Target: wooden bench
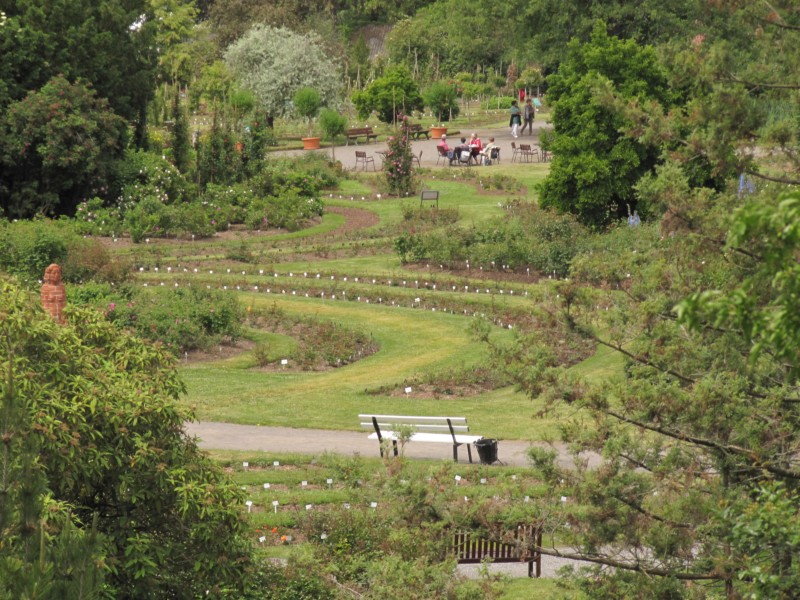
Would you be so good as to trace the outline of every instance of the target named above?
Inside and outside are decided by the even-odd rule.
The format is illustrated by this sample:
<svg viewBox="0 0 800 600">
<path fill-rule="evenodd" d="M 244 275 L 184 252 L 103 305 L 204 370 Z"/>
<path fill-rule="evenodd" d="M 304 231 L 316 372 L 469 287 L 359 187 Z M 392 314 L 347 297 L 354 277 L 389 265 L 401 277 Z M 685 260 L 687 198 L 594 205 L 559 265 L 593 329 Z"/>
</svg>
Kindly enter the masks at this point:
<svg viewBox="0 0 800 600">
<path fill-rule="evenodd" d="M 482 438 L 482 436 L 466 435 L 469 430 L 465 417 L 409 416 L 360 414 L 359 419 L 362 428 L 375 430 L 368 439 L 378 439 L 381 457 L 383 454 L 383 440 L 392 440 L 394 456 L 398 455 L 397 441 L 401 436 L 394 431 L 399 428 L 412 428 L 413 432 L 409 440 L 413 442 L 432 442 L 453 444 L 453 460 L 458 463 L 458 446 L 467 445 L 469 460 L 472 464 L 471 445 Z"/>
<path fill-rule="evenodd" d="M 363 128 L 353 128 L 346 130 L 346 145 L 349 145 L 349 142 L 351 139 L 355 141 L 356 145 L 358 144 L 358 137 L 364 137 L 369 144 L 370 139 L 374 139 L 377 143 L 377 134 L 373 133 L 372 127 L 365 127 Z"/>
<path fill-rule="evenodd" d="M 407 132 L 408 136 L 417 139 L 424 135 L 426 139 L 430 139 L 430 129 L 423 129 L 422 124 L 408 124 L 407 128 Z"/>
<path fill-rule="evenodd" d="M 507 563 L 528 562 L 528 576 L 533 578 L 535 566 L 535 577 L 541 577 L 541 553 L 532 549 L 532 546 L 541 547 L 542 541 L 542 531 L 538 525 L 525 524 L 518 526 L 500 541 L 495 541 L 468 531 L 454 531 L 451 545 L 450 554 L 455 556 L 459 564 L 478 564 L 487 558 L 496 563 Z"/>
</svg>

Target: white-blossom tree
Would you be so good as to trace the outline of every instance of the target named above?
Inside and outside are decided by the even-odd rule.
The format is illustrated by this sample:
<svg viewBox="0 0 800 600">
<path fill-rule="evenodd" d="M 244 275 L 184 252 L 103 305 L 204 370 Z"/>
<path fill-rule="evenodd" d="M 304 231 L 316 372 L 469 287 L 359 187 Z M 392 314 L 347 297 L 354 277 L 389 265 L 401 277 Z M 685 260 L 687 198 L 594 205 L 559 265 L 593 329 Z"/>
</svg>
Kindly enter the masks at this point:
<svg viewBox="0 0 800 600">
<path fill-rule="evenodd" d="M 311 87 L 318 91 L 323 105 L 331 105 L 337 100 L 342 81 L 337 67 L 325 52 L 321 38 L 315 33 L 300 34 L 286 28 L 278 28 L 258 24 L 226 49 L 224 59 L 242 87 L 252 90 L 265 114 L 271 127 L 274 118 L 291 112 L 291 99 L 298 88 Z"/>
</svg>

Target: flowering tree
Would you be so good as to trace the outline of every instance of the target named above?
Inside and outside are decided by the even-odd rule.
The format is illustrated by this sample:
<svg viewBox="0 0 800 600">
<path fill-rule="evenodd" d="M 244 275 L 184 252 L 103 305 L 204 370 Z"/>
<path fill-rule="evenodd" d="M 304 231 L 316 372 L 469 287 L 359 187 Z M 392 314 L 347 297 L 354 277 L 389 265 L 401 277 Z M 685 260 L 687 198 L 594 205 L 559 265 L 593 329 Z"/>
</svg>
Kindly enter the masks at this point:
<svg viewBox="0 0 800 600">
<path fill-rule="evenodd" d="M 338 96 L 340 81 L 338 70 L 323 48 L 321 38 L 314 33 L 299 34 L 283 27 L 277 28 L 257 24 L 246 34 L 227 48 L 223 57 L 242 86 L 251 90 L 266 113 L 269 125 L 277 117 L 288 114 L 292 107 L 291 100 L 296 91 L 305 87 L 314 88 L 320 95 L 321 104 L 330 106 Z"/>
<path fill-rule="evenodd" d="M 408 124 L 407 117 L 403 115 L 399 119 L 400 128 L 398 134 L 388 138 L 388 147 L 384 163 L 384 170 L 388 186 L 389 192 L 401 196 L 406 196 L 415 191 L 415 185 L 412 168 L 413 158 L 407 128 Z"/>
</svg>

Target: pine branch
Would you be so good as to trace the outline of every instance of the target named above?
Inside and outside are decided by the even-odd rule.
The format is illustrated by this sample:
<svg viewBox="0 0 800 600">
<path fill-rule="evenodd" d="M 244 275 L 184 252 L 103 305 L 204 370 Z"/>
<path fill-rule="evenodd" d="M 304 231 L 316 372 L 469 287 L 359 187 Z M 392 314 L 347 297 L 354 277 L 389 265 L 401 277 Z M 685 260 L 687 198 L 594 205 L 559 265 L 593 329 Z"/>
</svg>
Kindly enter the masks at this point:
<svg viewBox="0 0 800 600">
<path fill-rule="evenodd" d="M 800 180 L 794 179 L 789 179 L 781 177 L 773 177 L 765 175 L 760 173 L 749 171 L 745 171 L 746 174 L 762 179 L 773 182 L 786 184 L 789 185 L 796 185 L 800 184 Z"/>
<path fill-rule="evenodd" d="M 740 79 L 732 75 L 728 75 L 729 81 L 743 85 L 751 91 L 759 89 L 779 89 L 796 90 L 800 89 L 800 85 L 796 84 L 778 84 L 762 82 L 753 82 Z"/>
<path fill-rule="evenodd" d="M 650 575 L 668 577 L 686 581 L 723 581 L 729 579 L 728 575 L 715 573 L 703 573 L 677 572 L 662 568 L 650 567 L 638 561 L 633 563 L 620 561 L 604 556 L 590 556 L 572 553 L 565 553 L 553 548 L 546 548 L 535 545 L 532 549 L 536 552 L 546 555 L 584 562 L 589 562 Z"/>
<path fill-rule="evenodd" d="M 800 472 L 785 469 L 772 465 L 768 462 L 763 461 L 759 455 L 755 452 L 739 446 L 718 443 L 712 440 L 691 435 L 650 424 L 622 415 L 611 410 L 605 410 L 604 413 L 623 422 L 628 423 L 646 430 L 655 432 L 677 440 L 718 451 L 726 455 L 733 455 L 747 458 L 753 462 L 755 468 L 760 468 L 772 474 L 791 479 L 800 479 Z"/>
<path fill-rule="evenodd" d="M 645 509 L 640 505 L 633 502 L 617 494 L 610 494 L 610 496 L 625 505 L 650 519 L 678 528 L 688 529 L 693 527 L 691 524 L 678 522 L 670 520 L 655 514 Z"/>
<path fill-rule="evenodd" d="M 626 454 L 622 453 L 618 456 L 628 461 L 634 465 L 639 468 L 647 471 L 651 473 L 653 472 L 653 469 L 643 462 L 636 459 Z"/>
<path fill-rule="evenodd" d="M 673 370 L 661 366 L 649 360 L 634 354 L 626 350 L 619 345 L 616 345 L 606 341 L 590 333 L 591 338 L 595 340 L 598 343 L 609 348 L 617 351 L 640 364 L 651 367 L 661 372 L 671 375 L 675 377 L 684 383 L 688 384 L 692 384 L 696 383 L 694 379 L 681 374 Z"/>
</svg>

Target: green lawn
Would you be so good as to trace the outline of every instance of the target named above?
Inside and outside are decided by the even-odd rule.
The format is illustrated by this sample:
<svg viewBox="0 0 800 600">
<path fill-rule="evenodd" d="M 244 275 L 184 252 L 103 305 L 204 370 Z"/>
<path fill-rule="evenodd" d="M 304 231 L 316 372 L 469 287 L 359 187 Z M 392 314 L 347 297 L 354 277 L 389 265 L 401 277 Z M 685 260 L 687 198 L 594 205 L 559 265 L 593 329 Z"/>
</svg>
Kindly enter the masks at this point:
<svg viewBox="0 0 800 600">
<path fill-rule="evenodd" d="M 344 234 L 334 233 L 345 223 L 342 215 L 328 212 L 318 224 L 301 231 L 250 237 L 226 236 L 220 239 L 133 247 L 130 251 L 146 269 L 138 277 L 152 285 L 171 284 L 164 271 L 170 265 L 173 277 L 183 285 L 207 285 L 219 288 L 251 290 L 257 285 L 262 293 L 240 292 L 241 303 L 257 311 L 277 307 L 290 314 L 312 316 L 371 334 L 380 347 L 377 353 L 345 367 L 319 372 L 302 372 L 287 366 L 286 371 L 258 369 L 253 351 L 224 360 L 185 364 L 180 369 L 189 391 L 183 401 L 195 407 L 199 419 L 282 426 L 357 430 L 355 415 L 364 412 L 391 412 L 401 414 L 430 414 L 455 413 L 468 417 L 472 427 L 504 439 L 540 439 L 554 437 L 562 412 L 537 417 L 542 404 L 509 387 L 466 397 L 419 398 L 370 393 L 377 389 L 401 388 L 412 379 L 486 364 L 488 349 L 468 334 L 473 317 L 424 308 L 409 308 L 418 296 L 428 308 L 440 302 L 465 308 L 468 313 L 490 313 L 493 309 L 526 310 L 533 299 L 548 302 L 551 286 L 527 281 L 495 281 L 478 272 L 447 273 L 438 265 L 403 265 L 391 248 L 394 228 L 403 220 L 403 206 L 418 207 L 418 199 L 377 198 L 373 184 L 379 175 L 359 174 L 356 179 L 345 179 L 338 190 L 326 192 L 328 205 L 368 210 L 378 217 L 378 225 Z M 517 165 L 505 156 L 502 164 L 472 171 L 478 179 L 463 180 L 449 169 L 426 170 L 422 187 L 440 190 L 440 207 L 458 209 L 460 227 L 466 227 L 504 216 L 503 204 L 515 198 L 535 199 L 535 186 L 546 174 L 550 164 Z M 602 349 L 596 355 L 573 369 L 590 377 L 607 378 L 621 371 L 618 355 Z M 290 355 L 297 343 L 290 338 L 261 331 L 248 331 L 247 338 L 268 345 L 271 360 Z M 481 192 L 479 184 L 484 175 L 514 177 L 524 186 L 519 194 Z M 227 257 L 230 251 L 245 243 L 255 260 L 244 264 Z M 513 332 L 496 327 L 491 335 L 498 341 L 510 340 Z M 305 298 L 303 291 L 326 292 L 326 298 Z M 343 291 L 350 301 L 341 301 Z"/>
</svg>

